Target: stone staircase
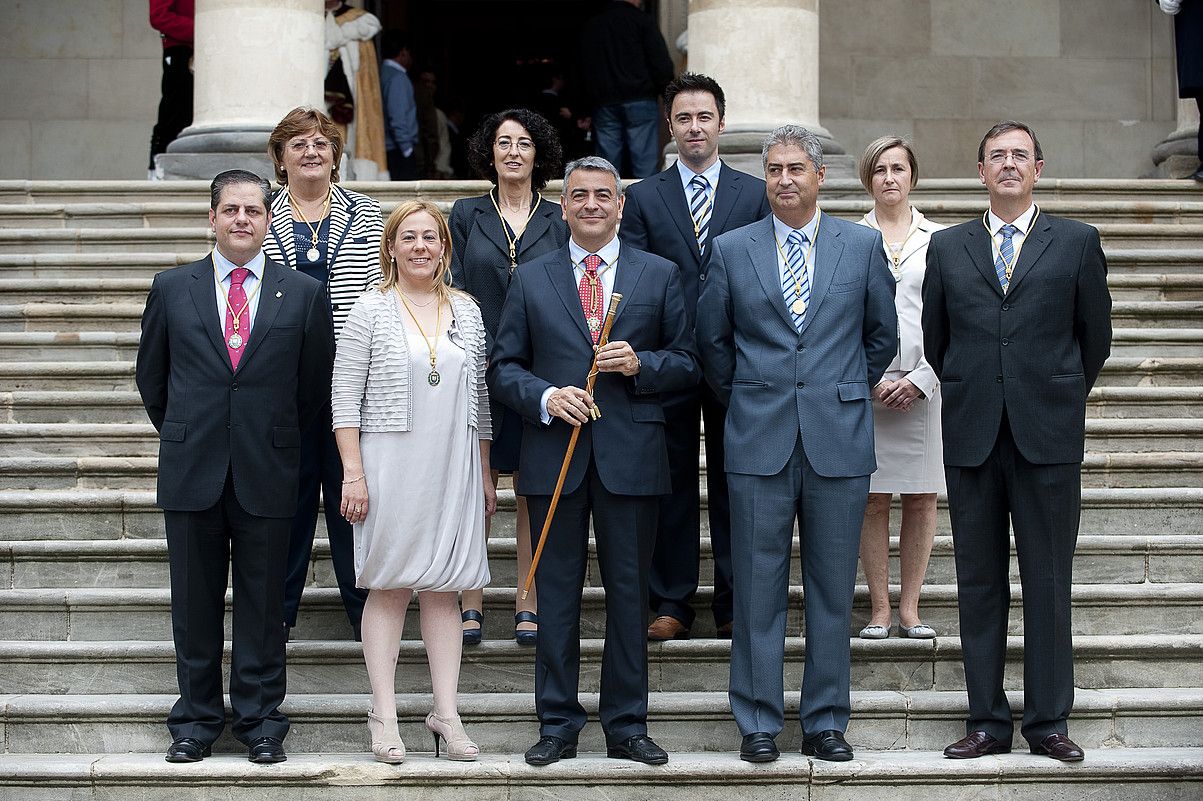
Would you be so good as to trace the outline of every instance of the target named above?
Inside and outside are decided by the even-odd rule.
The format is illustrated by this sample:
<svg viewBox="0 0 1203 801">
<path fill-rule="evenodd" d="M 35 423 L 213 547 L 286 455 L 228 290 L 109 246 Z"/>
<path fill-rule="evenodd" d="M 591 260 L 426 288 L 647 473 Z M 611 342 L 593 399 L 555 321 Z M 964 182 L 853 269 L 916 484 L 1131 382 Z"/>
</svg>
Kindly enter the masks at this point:
<svg viewBox="0 0 1203 801">
<path fill-rule="evenodd" d="M 212 245 L 204 224 L 208 187 L 196 182 L 0 182 L 0 735 L 0 799 L 297 799 L 458 798 L 476 792 L 483 798 L 777 798 L 1010 798 L 1014 797 L 1195 799 L 1203 797 L 1203 196 L 1190 181 L 1042 181 L 1040 207 L 1099 225 L 1109 260 L 1116 332 L 1113 354 L 1089 400 L 1083 510 L 1073 588 L 1077 696 L 1070 734 L 1089 751 L 1085 763 L 1067 766 L 1021 753 L 966 762 L 945 761 L 938 751 L 962 733 L 965 706 L 951 541 L 944 503 L 923 598 L 924 617 L 941 633 L 935 641 L 852 641 L 854 763 L 828 764 L 801 757 L 796 718 L 779 739 L 785 757 L 770 766 L 748 766 L 734 756 L 739 739 L 726 702 L 728 643 L 708 637 L 710 586 L 699 591 L 696 639 L 653 645 L 649 650 L 650 731 L 673 755 L 664 769 L 607 760 L 596 722 L 584 731 L 582 758 L 535 770 L 520 757 L 537 733 L 532 700 L 532 654 L 507 638 L 516 582 L 512 491 L 504 491 L 490 555 L 495 584 L 485 592 L 486 642 L 464 652 L 460 712 L 486 755 L 474 765 L 434 761 L 422 720 L 429 706 L 429 677 L 412 610 L 397 672 L 402 735 L 415 753 L 402 767 L 374 764 L 366 754 L 367 683 L 360 651 L 343 619 L 321 522 L 299 626 L 289 647 L 289 762 L 268 768 L 250 765 L 232 739 L 219 740 L 214 758 L 186 767 L 163 763 L 166 715 L 175 693 L 165 541 L 153 495 L 157 442 L 132 385 L 139 316 L 153 272 L 195 259 Z M 977 181 L 928 181 L 913 196 L 928 216 L 951 223 L 981 213 L 983 194 Z M 591 585 L 584 592 L 582 680 L 586 708 L 597 709 L 604 593 Z M 482 183 L 361 184 L 389 208 L 418 194 L 445 203 L 484 190 Z M 787 689 L 802 679 L 801 592 L 796 560 L 785 665 Z M 853 219 L 869 208 L 859 184 L 832 180 L 824 188 L 824 210 Z M 1018 690 L 1022 668 L 1022 608 L 1015 574 L 1007 686 Z M 867 590 L 856 595 L 856 629 L 868 618 Z M 709 541 L 703 539 L 703 584 L 713 575 Z"/>
</svg>

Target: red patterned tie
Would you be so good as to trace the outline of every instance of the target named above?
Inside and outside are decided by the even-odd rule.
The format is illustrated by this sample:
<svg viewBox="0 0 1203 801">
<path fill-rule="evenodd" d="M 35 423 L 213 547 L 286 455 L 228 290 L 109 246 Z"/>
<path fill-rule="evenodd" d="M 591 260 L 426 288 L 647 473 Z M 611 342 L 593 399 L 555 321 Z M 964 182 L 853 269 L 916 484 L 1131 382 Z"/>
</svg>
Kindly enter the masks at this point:
<svg viewBox="0 0 1203 801">
<path fill-rule="evenodd" d="M 591 253 L 583 261 L 585 272 L 581 279 L 578 289 L 579 296 L 593 343 L 595 345 L 599 342 L 602 318 L 602 291 L 598 271 L 603 262 L 600 256 Z"/>
<path fill-rule="evenodd" d="M 246 268 L 240 267 L 231 271 L 231 285 L 228 295 L 224 329 L 227 348 L 232 367 L 236 370 L 249 335 L 250 325 L 250 313 L 246 311 L 247 297 L 243 284 L 250 271 Z M 236 331 L 233 311 L 239 311 L 239 323 Z M 236 332 L 238 335 L 231 345 L 231 338 Z"/>
</svg>

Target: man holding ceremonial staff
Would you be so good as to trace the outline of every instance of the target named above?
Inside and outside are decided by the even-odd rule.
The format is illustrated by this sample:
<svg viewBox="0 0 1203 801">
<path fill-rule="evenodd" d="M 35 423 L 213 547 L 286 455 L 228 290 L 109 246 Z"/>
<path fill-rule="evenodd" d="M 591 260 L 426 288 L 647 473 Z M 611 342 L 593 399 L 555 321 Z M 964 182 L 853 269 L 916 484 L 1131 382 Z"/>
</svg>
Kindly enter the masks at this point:
<svg viewBox="0 0 1203 801">
<path fill-rule="evenodd" d="M 540 633 L 536 653 L 535 696 L 542 737 L 526 754 L 526 762 L 539 766 L 575 756 L 578 735 L 587 718 L 578 696 L 581 591 L 587 566 L 589 523 L 592 518 L 607 610 L 599 711 L 610 757 L 663 765 L 668 755 L 647 736 L 647 675 L 645 625 L 647 582 L 660 495 L 671 491 L 660 393 L 688 388 L 698 382 L 699 372 L 676 266 L 667 260 L 619 244 L 616 234 L 624 203 L 618 172 L 605 159 L 589 157 L 567 164 L 561 205 L 571 236 L 567 245 L 516 270 L 504 305 L 492 357 L 489 382 L 496 397 L 525 418 L 517 492 L 528 498 L 533 532 L 541 529 L 551 510 L 556 483 L 574 428 L 584 426 L 577 438 L 536 576 L 540 605 Z M 612 294 L 621 295 L 609 342 L 598 347 Z M 582 389 L 595 357 L 599 374 L 592 395 Z"/>
</svg>

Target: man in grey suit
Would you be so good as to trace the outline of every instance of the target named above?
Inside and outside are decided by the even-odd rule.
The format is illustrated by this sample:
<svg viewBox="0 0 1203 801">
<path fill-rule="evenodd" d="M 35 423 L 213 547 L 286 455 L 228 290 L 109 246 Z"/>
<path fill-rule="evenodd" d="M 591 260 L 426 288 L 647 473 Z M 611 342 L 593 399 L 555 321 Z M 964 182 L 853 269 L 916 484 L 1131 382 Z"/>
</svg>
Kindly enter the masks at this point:
<svg viewBox="0 0 1203 801">
<path fill-rule="evenodd" d="M 979 174 L 989 193 L 989 208 L 982 217 L 936 233 L 929 244 L 923 294 L 924 351 L 942 386 L 944 454 L 958 586 L 961 639 L 969 705 L 968 735 L 944 750 L 949 758 L 972 758 L 1011 751 L 1013 719 L 1003 686 L 1009 604 L 1009 529 L 1013 529 L 1023 594 L 1025 695 L 1022 733 L 1032 752 L 1064 761 L 1081 761 L 1084 752 L 1067 737 L 1067 718 L 1074 700 L 1071 628 L 1071 569 L 1079 522 L 1086 397 L 1109 354 L 1111 301 L 1106 282 L 1106 265 L 1096 228 L 1043 213 L 1033 204 L 1033 190 L 1044 165 L 1035 133 L 1024 123 L 1007 121 L 990 128 L 979 146 Z"/>
<path fill-rule="evenodd" d="M 728 407 L 725 435 L 725 463 L 731 498 L 734 623 L 729 700 L 743 739 L 739 756 L 747 762 L 768 762 L 780 755 L 774 739 L 784 726 L 783 669 L 790 558 L 795 520 L 799 521 L 805 603 L 806 658 L 800 710 L 804 754 L 838 762 L 853 758 L 843 735 L 850 715 L 850 625 L 861 522 L 875 465 L 870 388 L 879 381 L 898 348 L 893 279 L 887 266 L 880 233 L 818 212 L 817 195 L 825 175 L 819 138 L 805 128 L 788 124 L 774 131 L 763 144 L 763 158 L 771 216 L 716 238 L 701 296 L 696 329 L 705 377 Z"/>
</svg>

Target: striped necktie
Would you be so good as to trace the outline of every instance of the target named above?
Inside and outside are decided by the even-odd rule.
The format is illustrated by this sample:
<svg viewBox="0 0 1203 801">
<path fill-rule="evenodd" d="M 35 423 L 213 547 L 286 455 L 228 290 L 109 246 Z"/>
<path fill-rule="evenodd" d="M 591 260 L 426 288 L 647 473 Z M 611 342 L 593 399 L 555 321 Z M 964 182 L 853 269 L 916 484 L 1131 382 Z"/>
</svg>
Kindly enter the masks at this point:
<svg viewBox="0 0 1203 801">
<path fill-rule="evenodd" d="M 999 250 L 999 255 L 995 262 L 995 269 L 1002 289 L 1005 294 L 1008 289 L 1009 281 L 1007 274 L 1007 265 L 1014 267 L 1014 250 L 1013 235 L 1019 231 L 1015 226 L 1008 224 L 999 229 L 1003 237 Z"/>
<path fill-rule="evenodd" d="M 690 204 L 690 211 L 695 229 L 699 252 L 704 251 L 704 244 L 707 238 L 712 206 L 710 199 L 710 186 L 706 178 L 701 175 L 695 175 L 690 182 L 693 192 Z"/>
<path fill-rule="evenodd" d="M 787 239 L 786 257 L 787 257 L 786 269 L 782 276 L 782 288 L 783 298 L 795 325 L 800 333 L 805 317 L 810 298 L 810 285 L 803 253 L 803 246 L 808 240 L 803 232 L 795 230 L 790 233 Z M 801 312 L 795 310 L 794 303 L 801 300 Z"/>
</svg>

